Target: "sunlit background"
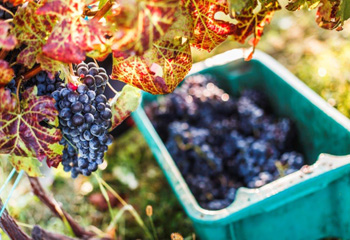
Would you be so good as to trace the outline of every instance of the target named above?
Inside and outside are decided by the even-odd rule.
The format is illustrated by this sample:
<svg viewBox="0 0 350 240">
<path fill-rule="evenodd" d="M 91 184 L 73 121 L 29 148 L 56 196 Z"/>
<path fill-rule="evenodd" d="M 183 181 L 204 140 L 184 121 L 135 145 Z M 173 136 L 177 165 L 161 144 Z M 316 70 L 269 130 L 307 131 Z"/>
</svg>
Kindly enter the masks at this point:
<svg viewBox="0 0 350 240">
<path fill-rule="evenodd" d="M 346 116 L 350 117 L 350 21 L 345 23 L 344 30 L 340 32 L 323 30 L 315 22 L 315 11 L 305 11 L 289 12 L 284 9 L 276 13 L 270 25 L 265 28 L 265 32 L 258 46 L 259 49 L 269 54 L 282 64 L 305 83 Z M 111 146 L 107 157 L 108 163 L 101 166 L 100 176 L 130 204 L 140 213 L 146 224 L 149 224 L 145 211 L 147 205 L 153 205 L 153 217 L 156 230 L 160 239 L 169 239 L 171 233 L 178 232 L 185 237 L 190 237 L 194 231 L 189 220 L 186 216 L 176 199 L 143 138 L 137 129 L 133 127 L 120 137 L 116 139 L 114 145 Z M 74 181 L 60 167 L 58 170 L 47 170 L 43 183 L 68 212 L 82 225 L 93 231 L 98 232 L 92 225 L 102 229 L 107 229 L 111 219 L 107 204 L 102 195 L 95 177 L 86 178 L 81 176 Z M 23 177 L 10 202 L 8 209 L 13 217 L 18 220 L 23 229 L 29 233 L 32 227 L 37 224 L 47 230 L 67 234 L 71 234 L 60 219 L 52 216 L 51 212 L 31 193 L 27 179 Z M 143 238 L 144 232 L 128 212 L 119 219 L 116 227 L 119 239 L 130 239 Z M 227 41 L 210 53 L 193 49 L 193 61 L 200 61 L 217 54 L 233 48 L 249 46 Z M 0 186 L 4 182 L 11 168 L 8 162 L 0 160 Z M 121 206 L 111 194 L 111 203 L 114 215 L 120 211 Z M 2 197 L 7 196 L 10 186 L 8 186 Z M 7 239 L 3 233 L 3 239 Z"/>
</svg>

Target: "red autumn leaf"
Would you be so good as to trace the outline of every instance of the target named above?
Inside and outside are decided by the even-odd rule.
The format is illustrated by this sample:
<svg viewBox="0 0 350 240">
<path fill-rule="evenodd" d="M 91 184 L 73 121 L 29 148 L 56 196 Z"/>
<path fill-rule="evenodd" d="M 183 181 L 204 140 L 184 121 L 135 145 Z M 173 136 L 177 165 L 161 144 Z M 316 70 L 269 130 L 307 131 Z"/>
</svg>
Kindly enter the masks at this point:
<svg viewBox="0 0 350 240">
<path fill-rule="evenodd" d="M 192 60 L 190 47 L 188 39 L 190 35 L 190 32 L 186 32 L 183 27 L 188 19 L 185 15 L 180 15 L 178 19 L 161 39 L 154 43 L 152 48 L 146 52 L 143 56 L 136 56 L 128 57 L 124 54 L 114 51 L 114 57 L 112 74 L 111 78 L 117 79 L 153 94 L 163 94 L 172 92 L 183 79 L 191 68 L 192 64 Z"/>
<path fill-rule="evenodd" d="M 235 18 L 238 22 L 236 25 L 237 27 L 235 31 L 232 35 L 235 40 L 243 44 L 249 36 L 253 34 L 254 36 L 253 41 L 252 39 L 253 50 L 250 54 L 246 60 L 250 60 L 251 59 L 255 49 L 255 47 L 258 43 L 263 33 L 263 30 L 266 24 L 270 23 L 273 16 L 274 12 L 281 9 L 281 7 L 277 0 L 265 0 L 261 2 L 261 8 L 259 11 L 255 11 L 255 9 L 258 5 L 258 2 L 256 1 L 251 5 L 248 6 L 239 13 Z"/>
<path fill-rule="evenodd" d="M 0 48 L 4 49 L 5 50 L 11 50 L 16 46 L 17 42 L 17 41 L 14 35 L 8 33 L 11 27 L 11 25 L 10 24 L 2 20 L 0 20 Z"/>
<path fill-rule="evenodd" d="M 56 26 L 53 32 L 48 39 L 46 44 L 43 47 L 43 53 L 47 56 L 51 58 L 62 62 L 69 63 L 79 63 L 85 59 L 86 55 L 86 51 L 90 51 L 99 46 L 103 44 L 104 38 L 104 33 L 102 25 L 99 22 L 91 20 L 92 21 L 86 21 L 80 18 L 74 19 L 64 18 L 60 24 Z"/>
<path fill-rule="evenodd" d="M 69 15 L 71 18 L 75 17 L 71 15 L 74 15 L 81 16 L 82 13 L 85 6 L 85 1 L 81 0 L 44 0 L 40 8 L 37 9 L 36 13 L 40 15 L 49 15 L 64 16 Z"/>
<path fill-rule="evenodd" d="M 140 55 L 152 47 L 153 43 L 163 36 L 175 20 L 175 13 L 179 7 L 179 0 L 143 0 L 139 1 L 119 0 L 117 8 L 112 8 L 112 14 L 106 18 L 110 24 L 117 26 L 117 30 L 114 35 L 112 50 L 134 53 Z"/>
<path fill-rule="evenodd" d="M 0 88 L 0 98 L 2 102 L 0 109 L 0 154 L 9 154 L 17 156 L 30 157 L 35 157 L 40 161 L 46 160 L 48 165 L 51 166 L 57 167 L 61 160 L 62 148 L 58 143 L 62 136 L 60 131 L 56 128 L 50 128 L 42 126 L 40 122 L 45 121 L 49 124 L 53 125 L 57 125 L 57 118 L 58 112 L 54 105 L 56 104 L 50 96 L 36 96 L 36 88 L 31 88 L 22 93 L 22 103 L 18 103 L 16 98 L 7 90 Z M 21 112 L 18 108 L 18 104 L 21 104 Z"/>
<path fill-rule="evenodd" d="M 31 2 L 25 7 L 19 8 L 16 13 L 13 20 L 14 27 L 12 32 L 14 33 L 19 43 L 28 46 L 17 56 L 17 62 L 23 64 L 29 68 L 32 68 L 36 62 L 36 55 L 40 53 L 45 40 L 51 32 L 56 22 L 56 18 L 52 16 L 46 15 L 39 15 L 35 13 L 39 5 L 35 2 Z"/>
<path fill-rule="evenodd" d="M 222 20 L 216 19 L 216 14 L 221 12 L 225 14 L 229 13 L 227 4 L 227 0 L 219 0 L 215 1 L 207 0 L 182 0 L 184 6 L 189 12 L 192 18 L 193 36 L 191 43 L 194 47 L 205 50 L 210 51 L 220 44 L 225 41 L 227 37 L 235 31 L 235 25 L 231 23 Z"/>
<path fill-rule="evenodd" d="M 10 66 L 8 62 L 3 60 L 0 60 L 0 87 L 4 87 L 6 85 L 12 80 L 14 76 L 14 72 L 12 68 Z"/>
</svg>

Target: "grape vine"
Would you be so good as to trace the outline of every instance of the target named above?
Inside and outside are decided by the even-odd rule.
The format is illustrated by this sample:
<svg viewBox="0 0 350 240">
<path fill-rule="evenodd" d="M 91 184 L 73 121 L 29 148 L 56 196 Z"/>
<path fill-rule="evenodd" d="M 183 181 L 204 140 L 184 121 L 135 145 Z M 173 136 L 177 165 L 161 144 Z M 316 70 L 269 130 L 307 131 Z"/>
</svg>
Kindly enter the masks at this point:
<svg viewBox="0 0 350 240">
<path fill-rule="evenodd" d="M 271 21 L 274 13 L 283 8 L 278 0 L 251 0 L 245 1 L 229 0 L 77 0 L 1 0 L 0 8 L 0 154 L 11 154 L 10 161 L 17 170 L 24 170 L 31 176 L 40 176 L 39 163 L 45 161 L 50 166 L 56 167 L 61 163 L 75 178 L 78 174 L 89 175 L 103 162 L 103 156 L 112 140 L 108 132 L 117 126 L 137 107 L 140 97 L 139 89 L 155 94 L 164 94 L 173 92 L 192 67 L 191 47 L 210 51 L 228 38 L 242 43 L 247 42 L 251 43 L 253 49 L 247 58 L 251 60 L 255 47 L 263 34 L 264 26 Z M 303 8 L 317 9 L 316 22 L 321 28 L 341 30 L 345 20 L 350 18 L 350 0 L 289 0 L 286 9 L 292 12 Z M 103 93 L 108 81 L 119 80 L 129 84 L 112 99 L 107 99 Z M 110 76 L 95 63 L 84 63 L 86 56 L 102 62 L 109 54 L 113 54 L 113 68 Z"/>
</svg>

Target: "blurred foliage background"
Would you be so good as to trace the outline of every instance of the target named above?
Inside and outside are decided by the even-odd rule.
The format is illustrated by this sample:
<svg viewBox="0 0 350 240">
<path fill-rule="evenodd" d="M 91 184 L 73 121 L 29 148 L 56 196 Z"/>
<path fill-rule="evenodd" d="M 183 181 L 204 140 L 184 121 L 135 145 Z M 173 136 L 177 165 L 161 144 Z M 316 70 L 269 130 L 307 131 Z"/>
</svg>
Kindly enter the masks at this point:
<svg viewBox="0 0 350 240">
<path fill-rule="evenodd" d="M 277 60 L 346 116 L 350 117 L 350 21 L 346 22 L 344 30 L 340 32 L 323 30 L 315 23 L 315 11 L 304 10 L 296 12 L 289 12 L 284 9 L 276 14 L 270 25 L 266 27 L 258 49 L 266 52 Z M 107 155 L 108 165 L 104 164 L 98 174 L 133 207 L 141 216 L 147 226 L 151 230 L 149 218 L 145 214 L 146 205 L 153 205 L 153 220 L 159 239 L 170 239 L 170 233 L 178 232 L 188 239 L 192 239 L 193 229 L 191 223 L 176 199 L 138 129 L 134 127 L 115 140 Z M 99 184 L 94 176 L 87 178 L 82 176 L 73 181 L 61 168 L 57 170 L 46 169 L 46 177 L 42 179 L 44 185 L 73 217 L 82 225 L 95 232 L 99 232 L 94 226 L 104 231 L 111 222 L 111 218 L 107 203 L 104 199 L 99 188 Z M 24 230 L 29 231 L 36 224 L 47 230 L 67 234 L 71 234 L 60 220 L 52 216 L 51 212 L 31 193 L 28 181 L 24 177 L 15 192 L 11 200 L 8 208 L 12 216 L 17 219 Z M 130 213 L 124 213 L 112 230 L 116 232 L 116 239 L 144 239 L 145 232 L 136 222 Z M 210 53 L 193 50 L 194 61 L 200 61 L 217 54 L 238 47 L 248 47 L 248 45 L 241 45 L 231 41 L 227 41 Z M 4 182 L 11 168 L 8 162 L 0 158 L 0 186 Z M 110 194 L 113 216 L 121 211 L 122 207 L 114 197 Z M 10 186 L 8 186 L 2 197 L 7 196 Z M 3 233 L 3 239 L 7 239 Z"/>
</svg>

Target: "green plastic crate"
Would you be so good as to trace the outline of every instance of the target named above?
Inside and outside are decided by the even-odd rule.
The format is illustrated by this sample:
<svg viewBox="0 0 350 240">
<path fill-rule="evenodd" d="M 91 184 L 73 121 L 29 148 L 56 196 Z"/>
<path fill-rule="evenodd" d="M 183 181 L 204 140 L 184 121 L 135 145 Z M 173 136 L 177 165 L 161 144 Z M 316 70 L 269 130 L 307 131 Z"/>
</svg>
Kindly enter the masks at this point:
<svg viewBox="0 0 350 240">
<path fill-rule="evenodd" d="M 190 74 L 197 73 L 210 73 L 215 75 L 221 80 L 219 85 L 231 94 L 235 95 L 245 88 L 255 88 L 264 91 L 270 99 L 276 115 L 288 117 L 294 121 L 298 132 L 301 151 L 305 154 L 307 163 L 312 166 L 305 166 L 299 171 L 256 189 L 240 188 L 237 193 L 235 201 L 231 205 L 224 209 L 216 211 L 206 210 L 199 206 L 159 136 L 146 115 L 142 107 L 149 102 L 156 100 L 156 96 L 144 93 L 141 106 L 132 114 L 137 125 L 144 136 L 177 197 L 188 215 L 193 222 L 196 232 L 200 239 L 224 240 L 228 239 L 249 240 L 279 240 L 318 239 L 326 237 L 337 237 L 350 240 L 350 155 L 344 156 L 350 153 L 350 121 L 327 103 L 281 65 L 269 56 L 261 52 L 257 51 L 253 60 L 246 62 L 242 60 L 242 50 L 232 50 L 216 56 L 194 65 Z"/>
</svg>

